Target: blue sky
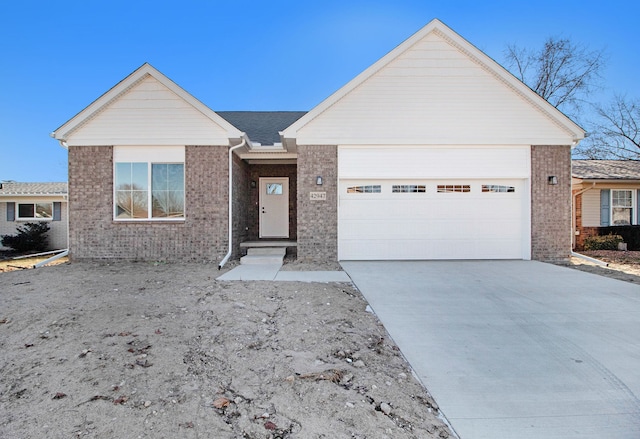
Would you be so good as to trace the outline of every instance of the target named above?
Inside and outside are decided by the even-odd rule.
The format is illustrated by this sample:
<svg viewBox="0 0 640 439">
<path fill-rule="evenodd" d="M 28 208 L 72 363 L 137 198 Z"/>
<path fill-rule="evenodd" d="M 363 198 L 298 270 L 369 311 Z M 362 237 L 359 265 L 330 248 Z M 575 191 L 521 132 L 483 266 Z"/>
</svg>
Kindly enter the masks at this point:
<svg viewBox="0 0 640 439">
<path fill-rule="evenodd" d="M 48 135 L 145 62 L 150 63 L 213 110 L 309 110 L 430 21 L 436 17 L 500 63 L 507 43 L 537 49 L 548 36 L 567 37 L 592 49 L 606 49 L 609 55 L 603 91 L 599 96 L 603 100 L 617 92 L 640 98 L 640 56 L 637 18 L 640 14 L 640 3 L 634 0 L 522 1 L 391 0 L 385 1 L 314 0 L 228 1 L 67 0 L 5 0 L 0 6 L 0 46 L 3 52 L 0 67 L 0 181 L 67 181 L 66 151 Z"/>
</svg>

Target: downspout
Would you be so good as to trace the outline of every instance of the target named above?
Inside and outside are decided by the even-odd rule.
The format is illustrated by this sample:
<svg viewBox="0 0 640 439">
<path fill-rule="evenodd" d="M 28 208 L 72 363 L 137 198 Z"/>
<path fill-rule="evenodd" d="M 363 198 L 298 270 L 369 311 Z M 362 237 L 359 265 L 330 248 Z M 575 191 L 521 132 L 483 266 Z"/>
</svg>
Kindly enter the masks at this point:
<svg viewBox="0 0 640 439">
<path fill-rule="evenodd" d="M 232 224 L 233 216 L 232 208 L 233 198 L 232 199 L 233 191 L 233 175 L 232 171 L 233 165 L 233 151 L 245 145 L 247 143 L 243 133 L 242 141 L 237 145 L 230 148 L 228 152 L 229 156 L 229 164 L 228 175 L 229 179 L 228 184 L 228 244 L 229 248 L 227 253 L 217 267 L 219 271 L 229 259 L 232 253 L 233 245 L 232 239 L 233 227 L 233 222 Z"/>
<path fill-rule="evenodd" d="M 573 194 L 572 211 L 572 251 L 575 247 L 575 231 L 577 225 L 576 222 L 576 210 L 577 196 L 582 194 L 594 188 L 597 182 L 592 182 L 592 185 Z"/>
<path fill-rule="evenodd" d="M 66 226 L 67 232 L 67 248 L 66 250 L 68 255 L 70 247 L 70 226 L 69 211 L 70 213 L 69 204 L 69 190 L 68 177 L 67 179 L 67 193 L 65 197 L 66 203 L 66 218 L 67 228 Z M 58 140 L 61 147 L 68 151 L 69 149 L 68 144 L 63 140 Z M 51 137 L 55 138 L 55 133 L 51 133 Z"/>
</svg>

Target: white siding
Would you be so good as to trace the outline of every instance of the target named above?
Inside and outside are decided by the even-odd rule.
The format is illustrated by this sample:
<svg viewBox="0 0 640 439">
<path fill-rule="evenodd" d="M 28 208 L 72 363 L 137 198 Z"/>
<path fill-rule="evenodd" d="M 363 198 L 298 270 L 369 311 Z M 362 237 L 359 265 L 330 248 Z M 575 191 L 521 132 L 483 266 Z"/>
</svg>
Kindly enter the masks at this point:
<svg viewBox="0 0 640 439">
<path fill-rule="evenodd" d="M 592 189 L 582 194 L 582 227 L 600 227 L 600 190 L 596 189 Z"/>
<path fill-rule="evenodd" d="M 476 146 L 456 147 L 440 147 L 434 146 L 408 147 L 396 145 L 373 147 L 339 146 L 339 178 L 446 178 L 482 178 L 486 177 L 509 178 L 528 178 L 530 173 L 530 146 L 497 147 Z"/>
<path fill-rule="evenodd" d="M 157 80 L 151 76 L 147 77 L 112 102 L 102 111 L 68 136 L 67 144 L 85 146 L 100 145 L 228 145 L 228 138 L 225 130 Z"/>
<path fill-rule="evenodd" d="M 438 144 L 442 145 L 461 144 L 571 144 L 573 136 L 554 122 L 509 86 L 436 33 L 430 33 L 299 130 L 297 136 L 297 144 Z"/>
</svg>

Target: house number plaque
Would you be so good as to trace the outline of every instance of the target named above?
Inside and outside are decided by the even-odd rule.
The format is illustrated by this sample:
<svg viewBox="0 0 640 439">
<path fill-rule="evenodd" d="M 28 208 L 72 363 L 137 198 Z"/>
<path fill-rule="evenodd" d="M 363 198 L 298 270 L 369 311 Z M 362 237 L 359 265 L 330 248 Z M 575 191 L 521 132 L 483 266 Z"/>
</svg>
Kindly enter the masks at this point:
<svg viewBox="0 0 640 439">
<path fill-rule="evenodd" d="M 310 200 L 326 200 L 326 192 L 310 192 Z"/>
</svg>

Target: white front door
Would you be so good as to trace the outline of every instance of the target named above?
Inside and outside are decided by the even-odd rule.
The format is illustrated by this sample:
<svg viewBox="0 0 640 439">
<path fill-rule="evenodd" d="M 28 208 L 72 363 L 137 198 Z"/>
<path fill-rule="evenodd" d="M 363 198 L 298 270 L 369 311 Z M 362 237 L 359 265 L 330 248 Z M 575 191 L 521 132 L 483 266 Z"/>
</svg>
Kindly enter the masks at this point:
<svg viewBox="0 0 640 439">
<path fill-rule="evenodd" d="M 259 209 L 260 221 L 259 219 L 260 238 L 289 238 L 289 181 L 288 177 L 273 177 L 271 178 L 259 178 L 259 185 L 260 190 L 259 201 Z"/>
</svg>

